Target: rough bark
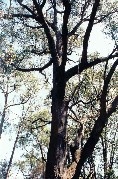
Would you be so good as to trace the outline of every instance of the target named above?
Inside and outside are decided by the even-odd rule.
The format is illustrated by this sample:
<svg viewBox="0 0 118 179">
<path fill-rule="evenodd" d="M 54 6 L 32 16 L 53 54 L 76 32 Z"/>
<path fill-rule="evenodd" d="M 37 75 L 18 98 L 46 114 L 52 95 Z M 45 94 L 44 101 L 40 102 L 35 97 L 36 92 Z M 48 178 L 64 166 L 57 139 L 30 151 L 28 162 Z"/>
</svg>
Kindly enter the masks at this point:
<svg viewBox="0 0 118 179">
<path fill-rule="evenodd" d="M 64 99 L 65 93 L 65 83 L 64 72 L 62 68 L 58 66 L 59 67 L 54 67 L 54 76 L 52 95 L 52 116 L 51 133 L 50 140 L 49 149 L 47 157 L 46 171 L 46 175 L 45 178 L 48 179 L 60 178 L 63 172 L 65 160 L 66 150 L 66 127 L 67 119 L 68 101 L 67 103 Z"/>
</svg>

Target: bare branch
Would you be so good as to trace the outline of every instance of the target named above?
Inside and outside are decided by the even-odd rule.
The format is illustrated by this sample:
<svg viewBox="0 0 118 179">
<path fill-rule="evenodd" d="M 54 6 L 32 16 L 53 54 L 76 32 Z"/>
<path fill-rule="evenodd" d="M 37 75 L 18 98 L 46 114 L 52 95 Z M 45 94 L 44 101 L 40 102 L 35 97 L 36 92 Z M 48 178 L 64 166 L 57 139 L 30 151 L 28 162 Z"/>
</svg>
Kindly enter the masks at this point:
<svg viewBox="0 0 118 179">
<path fill-rule="evenodd" d="M 31 131 L 36 129 L 41 128 L 51 123 L 50 121 L 46 123 L 41 125 L 37 125 L 36 127 L 31 127 Z"/>
<path fill-rule="evenodd" d="M 68 37 L 69 37 L 75 34 L 78 29 L 82 24 L 83 23 L 91 20 L 90 19 L 89 17 L 87 18 L 88 17 L 84 18 L 83 19 L 82 15 L 80 21 L 75 25 L 76 26 L 72 29 L 73 30 L 68 33 Z M 101 22 L 110 15 L 117 12 L 118 11 L 113 11 L 115 12 L 110 12 L 104 15 L 99 16 L 101 17 L 97 17 L 93 20 L 95 20 L 94 24 L 97 24 Z"/>
<path fill-rule="evenodd" d="M 66 82 L 73 76 L 77 74 L 78 74 L 78 68 L 79 68 L 79 74 L 81 74 L 82 71 L 96 65 L 111 59 L 117 57 L 118 57 L 118 54 L 116 53 L 112 55 L 110 54 L 108 57 L 100 58 L 93 59 L 95 60 L 86 64 L 83 64 L 81 63 L 80 62 L 79 67 L 78 66 L 78 65 L 75 66 L 66 71 Z"/>
<path fill-rule="evenodd" d="M 51 52 L 49 51 L 46 49 L 45 49 L 42 51 L 37 51 L 34 49 L 33 48 L 30 52 L 40 56 L 44 54 L 47 54 Z"/>
<path fill-rule="evenodd" d="M 109 13 L 99 16 L 96 18 L 95 19 L 96 22 L 93 24 L 97 24 L 101 22 L 111 15 L 112 14 L 117 13 L 118 11 L 118 10 L 114 10 L 116 11 L 107 12 Z"/>
<path fill-rule="evenodd" d="M 32 124 L 33 124 L 39 121 L 42 122 L 46 123 L 51 122 L 51 121 L 43 119 L 40 117 L 39 118 L 33 121 L 32 120 Z"/>
<path fill-rule="evenodd" d="M 11 65 L 14 67 L 15 67 L 16 70 L 24 72 L 38 71 L 41 73 L 42 73 L 42 71 L 49 67 L 49 65 L 50 67 L 53 62 L 51 58 L 50 61 L 42 67 L 40 68 L 31 68 L 27 69 L 18 67 L 16 66 L 12 63 Z"/>
<path fill-rule="evenodd" d="M 110 108 L 108 109 L 108 113 L 107 114 L 109 118 L 113 112 L 115 112 L 118 107 L 118 96 L 116 96 L 112 103 Z"/>
<path fill-rule="evenodd" d="M 108 86 L 112 77 L 113 74 L 118 64 L 118 59 L 117 59 L 112 66 L 105 80 L 104 79 L 104 84 L 102 93 L 100 102 L 101 104 L 101 108 L 105 110 L 101 110 L 104 111 L 105 111 L 106 114 L 106 97 L 108 90 Z"/>
<path fill-rule="evenodd" d="M 42 4 L 40 5 L 41 9 L 45 6 L 46 0 L 43 0 Z"/>
<path fill-rule="evenodd" d="M 116 108 L 116 107 L 118 104 L 118 95 L 112 103 L 112 107 L 110 111 L 107 114 L 106 111 L 106 98 L 108 87 L 108 85 L 113 74 L 117 65 L 118 65 L 118 59 L 117 59 L 112 66 L 111 69 L 108 74 L 105 80 L 102 93 L 100 103 L 101 101 L 101 104 L 100 115 L 95 123 L 95 124 L 89 138 L 86 143 L 82 151 L 80 160 L 79 161 L 77 165 L 76 171 L 74 176 L 73 179 L 79 178 L 81 171 L 81 169 L 87 158 L 91 155 L 93 151 L 95 146 L 97 143 L 105 125 L 108 121 L 108 119 L 113 112 L 115 112 Z"/>
<path fill-rule="evenodd" d="M 30 98 L 32 96 L 29 96 L 24 102 L 24 100 L 19 103 L 11 104 L 12 105 L 7 105 L 6 109 L 8 109 L 10 107 L 18 106 L 19 105 L 26 104 Z"/>
<path fill-rule="evenodd" d="M 71 10 L 71 5 L 69 1 L 70 0 L 64 0 L 62 1 L 64 6 L 65 6 L 65 9 L 63 19 L 62 33 L 62 37 L 63 49 L 63 53 L 62 60 L 63 58 L 62 65 L 65 66 L 67 59 L 67 45 L 68 37 L 67 39 L 68 33 L 68 27 L 67 26 L 69 17 Z"/>
<path fill-rule="evenodd" d="M 39 29 L 44 27 L 42 25 L 38 26 L 32 26 L 25 23 L 24 24 L 23 22 L 24 26 L 34 29 Z"/>
<path fill-rule="evenodd" d="M 75 26 L 72 30 L 73 31 L 69 32 L 68 36 L 71 37 L 69 36 L 74 35 L 77 30 L 83 22 L 88 21 L 90 20 L 88 18 L 84 18 L 84 15 L 85 11 L 89 5 L 89 1 L 85 1 L 85 5 L 84 3 L 83 8 L 81 14 L 81 19 L 80 20 Z"/>
<path fill-rule="evenodd" d="M 41 22 L 42 26 L 45 22 L 44 18 L 41 7 L 40 6 L 37 1 L 38 0 L 33 0 L 33 2 L 37 11 L 38 15 L 37 19 L 40 24 Z"/>
<path fill-rule="evenodd" d="M 27 6 L 18 1 L 18 2 L 20 5 L 21 6 L 33 15 L 36 16 L 36 14 Z"/>
<path fill-rule="evenodd" d="M 20 14 L 12 14 L 12 17 L 18 17 L 23 18 L 21 17 L 28 18 L 33 18 L 34 20 L 34 16 L 29 14 L 24 14 L 18 13 Z"/>
<path fill-rule="evenodd" d="M 56 32 L 56 29 L 54 23 L 50 23 L 47 19 L 46 21 L 49 27 L 51 27 L 54 32 Z"/>
<path fill-rule="evenodd" d="M 72 32 L 71 30 L 68 34 L 68 38 L 69 37 L 73 35 L 74 35 L 77 30 L 83 22 L 88 21 L 88 19 L 81 19 L 72 30 Z"/>
<path fill-rule="evenodd" d="M 97 12 L 97 8 L 98 10 L 100 0 L 95 0 L 95 2 L 93 6 L 92 13 L 91 13 L 89 22 L 84 36 L 83 45 L 83 49 L 81 62 L 84 64 L 87 63 L 87 55 L 88 43 L 90 35 L 94 22 L 95 17 Z"/>
</svg>

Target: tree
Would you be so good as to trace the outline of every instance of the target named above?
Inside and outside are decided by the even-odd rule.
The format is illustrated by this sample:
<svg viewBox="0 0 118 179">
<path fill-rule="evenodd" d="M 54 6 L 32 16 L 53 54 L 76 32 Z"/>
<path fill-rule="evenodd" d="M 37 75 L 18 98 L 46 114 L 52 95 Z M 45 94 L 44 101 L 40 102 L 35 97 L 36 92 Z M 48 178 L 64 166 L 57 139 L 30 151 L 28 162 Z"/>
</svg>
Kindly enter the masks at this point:
<svg viewBox="0 0 118 179">
<path fill-rule="evenodd" d="M 24 177 L 31 178 L 40 178 L 40 176 L 44 177 L 45 168 L 46 160 L 46 155 L 45 155 L 48 148 L 49 138 L 50 131 L 49 127 L 50 123 L 50 118 L 49 113 L 47 110 L 43 110 L 43 111 L 36 113 L 37 112 L 31 113 L 29 111 L 29 115 L 25 117 L 27 118 L 22 123 L 22 131 L 20 135 L 19 142 L 20 147 L 22 147 L 23 151 L 22 159 L 18 161 L 16 161 L 15 165 L 17 165 L 22 172 Z"/>
<path fill-rule="evenodd" d="M 15 27 L 15 33 L 18 43 L 20 43 L 22 52 L 20 57 L 17 56 L 15 62 L 11 64 L 15 69 L 24 72 L 37 71 L 42 74 L 52 65 L 52 75 L 53 83 L 52 81 L 51 100 L 52 98 L 51 107 L 51 111 L 52 115 L 49 147 L 48 149 L 46 167 L 45 178 L 50 179 L 59 178 L 63 177 L 67 154 L 67 129 L 69 106 L 71 102 L 71 93 L 67 99 L 66 96 L 66 87 L 69 81 L 73 76 L 77 75 L 81 77 L 84 71 L 93 67 L 97 67 L 102 63 L 102 71 L 104 71 L 102 84 L 101 87 L 101 92 L 96 100 L 98 101 L 100 107 L 94 124 L 90 134 L 80 153 L 81 153 L 80 158 L 75 166 L 75 174 L 73 173 L 73 178 L 79 178 L 82 167 L 87 159 L 90 157 L 109 118 L 116 110 L 118 103 L 118 96 L 115 96 L 109 105 L 107 105 L 107 96 L 108 98 L 110 84 L 118 63 L 117 45 L 112 49 L 108 56 L 91 58 L 88 55 L 88 51 L 90 35 L 94 25 L 99 23 L 103 23 L 105 19 L 112 16 L 117 12 L 117 8 L 114 6 L 114 2 L 109 1 L 110 8 L 109 11 L 103 11 L 105 6 L 104 1 L 97 0 L 93 1 L 92 0 L 72 1 L 67 0 L 57 1 L 40 1 L 36 0 L 28 1 L 17 1 L 18 8 L 15 8 L 14 3 L 9 6 L 11 7 L 7 10 L 8 14 L 2 15 L 12 21 L 15 19 L 18 24 Z M 74 54 L 73 49 L 79 50 L 77 45 L 75 48 L 75 39 L 82 40 L 82 49 L 81 54 L 78 58 L 81 60 L 74 60 L 74 67 L 69 56 Z M 34 66 L 30 65 L 29 68 L 25 68 L 26 60 L 34 60 Z M 84 35 L 81 37 L 78 35 L 82 35 L 81 30 L 82 26 L 85 22 L 86 28 L 84 31 Z M 38 58 L 39 60 L 35 62 L 34 56 Z M 108 71 L 109 61 L 112 63 Z"/>
</svg>

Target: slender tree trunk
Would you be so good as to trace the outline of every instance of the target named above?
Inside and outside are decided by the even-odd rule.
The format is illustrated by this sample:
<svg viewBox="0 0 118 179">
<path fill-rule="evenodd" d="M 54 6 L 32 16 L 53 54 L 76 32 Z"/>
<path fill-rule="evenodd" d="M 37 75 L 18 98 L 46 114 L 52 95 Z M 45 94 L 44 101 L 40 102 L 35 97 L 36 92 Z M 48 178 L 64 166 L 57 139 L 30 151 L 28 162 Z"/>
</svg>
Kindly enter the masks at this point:
<svg viewBox="0 0 118 179">
<path fill-rule="evenodd" d="M 7 106 L 8 98 L 8 86 L 7 84 L 7 89 L 4 95 L 5 99 L 5 102 L 3 111 L 0 124 L 0 139 L 2 134 L 3 128 L 3 127 L 5 119 Z"/>
<path fill-rule="evenodd" d="M 9 162 L 8 167 L 7 166 L 6 178 L 4 179 L 7 179 L 9 174 L 10 168 L 12 164 L 14 154 L 17 142 L 18 142 L 18 140 L 20 132 L 20 125 L 19 127 L 16 138 L 14 144 L 13 148 Z"/>
<path fill-rule="evenodd" d="M 108 166 L 107 165 L 107 137 L 106 128 L 105 126 L 105 131 L 104 136 L 105 134 L 104 139 L 103 149 L 103 153 L 104 167 L 104 179 L 108 178 L 107 177 Z"/>
</svg>

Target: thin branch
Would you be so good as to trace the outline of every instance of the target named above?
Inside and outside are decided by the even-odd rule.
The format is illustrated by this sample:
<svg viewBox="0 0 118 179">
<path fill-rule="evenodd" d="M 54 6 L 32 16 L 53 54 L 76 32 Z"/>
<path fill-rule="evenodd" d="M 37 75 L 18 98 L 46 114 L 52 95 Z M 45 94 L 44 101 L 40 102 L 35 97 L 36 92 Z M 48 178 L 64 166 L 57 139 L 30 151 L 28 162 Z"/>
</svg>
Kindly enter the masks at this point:
<svg viewBox="0 0 118 179">
<path fill-rule="evenodd" d="M 99 17 L 95 18 L 95 19 L 97 22 L 94 23 L 94 24 L 97 24 L 103 21 L 103 20 L 105 20 L 106 18 L 109 17 L 110 15 L 118 12 L 118 10 L 115 10 L 115 11 L 109 12 L 106 14 L 105 15 L 101 15 L 100 18 Z M 99 18 L 99 19 L 98 18 Z"/>
<path fill-rule="evenodd" d="M 12 63 L 11 65 L 14 67 L 15 67 L 15 69 L 19 71 L 26 72 L 37 71 L 41 73 L 42 73 L 42 71 L 49 67 L 50 65 L 51 67 L 52 62 L 53 64 L 52 58 L 49 62 L 42 67 L 40 68 L 31 68 L 27 69 L 18 67 L 16 66 Z"/>
<path fill-rule="evenodd" d="M 20 5 L 21 6 L 25 9 L 28 10 L 29 13 L 30 11 L 31 15 L 29 14 L 12 14 L 12 17 L 19 17 L 32 18 L 36 20 L 37 21 L 42 24 L 44 20 L 44 18 L 42 12 L 41 10 L 40 12 L 40 7 L 37 2 L 36 0 L 33 0 L 33 2 L 35 6 L 38 13 L 38 16 L 27 6 L 23 4 L 20 2 L 18 2 Z"/>
<path fill-rule="evenodd" d="M 49 54 L 51 52 L 49 50 L 45 49 L 41 51 L 38 51 L 38 50 L 34 48 L 34 49 L 29 50 L 31 49 L 27 50 L 27 49 L 22 51 L 22 53 L 26 53 L 27 52 L 35 54 L 39 56 L 43 55 L 44 54 Z M 22 60 L 23 60 L 23 59 L 22 58 Z"/>
<path fill-rule="evenodd" d="M 12 14 L 12 19 L 14 17 L 18 17 L 23 18 L 21 17 L 28 18 L 33 18 L 34 20 L 34 16 L 29 14 L 24 14 L 18 13 L 20 14 Z"/>
<path fill-rule="evenodd" d="M 44 162 L 46 162 L 46 160 L 43 153 L 42 145 L 41 145 L 39 140 L 36 134 L 34 133 L 32 134 L 36 137 L 37 143 L 39 146 L 41 153 L 43 163 Z"/>
<path fill-rule="evenodd" d="M 85 5 L 84 3 L 83 8 L 81 14 L 81 19 L 80 20 L 75 26 L 72 30 L 73 31 L 69 32 L 68 37 L 69 37 L 75 34 L 75 33 L 82 23 L 86 21 L 89 21 L 88 18 L 83 18 L 84 16 L 85 11 L 89 5 L 89 2 L 87 1 L 85 1 Z"/>
<path fill-rule="evenodd" d="M 17 144 L 20 132 L 21 125 L 20 127 L 19 125 L 19 127 L 16 138 L 14 144 L 13 148 L 9 162 L 6 174 L 6 178 L 7 178 L 10 170 L 10 168 L 12 164 L 14 153 L 16 148 L 16 144 Z"/>
<path fill-rule="evenodd" d="M 79 122 L 79 118 L 77 117 L 77 115 L 71 107 L 68 107 L 72 114 L 75 116 L 75 118 L 71 116 L 71 117 L 74 121 Z M 75 118 L 76 118 L 76 119 Z"/>
<path fill-rule="evenodd" d="M 29 12 L 34 16 L 36 16 L 36 15 L 28 6 L 23 4 L 19 1 L 17 1 L 19 4 L 21 6 Z"/>
<path fill-rule="evenodd" d="M 51 124 L 50 120 L 49 122 L 45 123 L 46 124 L 39 125 L 35 127 L 31 127 L 31 131 L 36 129 L 44 127 L 49 124 Z"/>
<path fill-rule="evenodd" d="M 116 96 L 112 103 L 110 109 L 109 107 L 107 114 L 109 118 L 113 112 L 115 112 L 118 107 L 118 96 Z"/>
<path fill-rule="evenodd" d="M 44 51 L 39 51 L 39 52 L 34 49 L 30 50 L 32 51 L 28 51 L 30 52 L 40 56 L 44 54 L 47 54 L 51 52 L 46 49 L 42 50 Z"/>
<path fill-rule="evenodd" d="M 55 61 L 57 64 L 57 56 L 56 52 L 55 43 L 50 31 L 49 27 L 46 22 L 44 16 L 42 12 L 42 6 L 38 4 L 39 3 L 35 0 L 33 0 L 33 2 L 38 14 L 37 16 L 33 13 L 32 15 L 28 14 L 14 14 L 11 16 L 16 17 L 21 17 L 21 18 L 23 17 L 28 18 L 32 18 L 36 20 L 36 21 L 42 25 L 42 29 L 43 28 L 45 33 L 48 40 L 49 49 L 52 57 Z M 20 68 L 16 68 L 20 71 L 25 71 L 23 72 L 32 71 L 39 71 L 41 70 L 40 68 L 36 69 L 38 68 L 33 68 L 25 70 L 26 69 L 21 70 Z M 42 2 L 45 3 L 45 1 Z"/>
<path fill-rule="evenodd" d="M 40 122 L 42 122 L 47 123 L 52 121 L 45 120 L 41 118 L 39 118 L 37 119 L 33 121 L 32 120 L 32 124 L 33 124 L 40 120 Z"/>
<path fill-rule="evenodd" d="M 110 160 L 110 167 L 109 165 L 110 170 L 111 170 L 113 166 L 113 162 L 115 157 L 113 156 L 115 156 L 115 152 L 117 149 L 117 141 L 114 146 L 113 142 L 111 145 L 111 149 Z M 117 131 L 116 129 L 113 139 L 114 142 L 117 136 Z"/>
<path fill-rule="evenodd" d="M 68 37 L 69 37 L 75 34 L 75 33 L 83 22 L 88 21 L 88 19 L 82 19 L 75 25 L 76 26 L 72 29 L 73 30 L 68 33 Z"/>
<path fill-rule="evenodd" d="M 44 27 L 42 25 L 38 26 L 32 26 L 25 23 L 24 24 L 23 22 L 24 26 L 34 29 L 39 29 Z"/>
<path fill-rule="evenodd" d="M 54 32 L 56 32 L 55 24 L 50 22 L 47 20 L 46 19 L 46 23 L 47 23 L 49 27 L 51 27 Z"/>
<path fill-rule="evenodd" d="M 8 82 L 7 84 L 6 90 L 5 94 L 4 92 L 5 102 L 2 114 L 1 118 L 0 127 L 0 139 L 2 134 L 3 129 L 3 125 L 5 120 L 6 115 L 6 111 L 8 102 Z"/>
<path fill-rule="evenodd" d="M 32 0 L 34 5 L 35 5 L 35 7 L 38 13 L 41 13 L 42 11 L 40 4 L 38 4 L 37 0 Z"/>
<path fill-rule="evenodd" d="M 46 160 L 43 153 L 42 145 L 39 143 L 38 142 L 40 150 L 41 151 L 42 161 L 45 162 L 46 162 Z"/>
<path fill-rule="evenodd" d="M 12 104 L 7 106 L 6 109 L 8 109 L 10 107 L 18 106 L 19 105 L 26 104 L 30 98 L 32 96 L 29 96 L 27 100 L 23 101 L 22 101 L 19 103 Z"/>
</svg>

